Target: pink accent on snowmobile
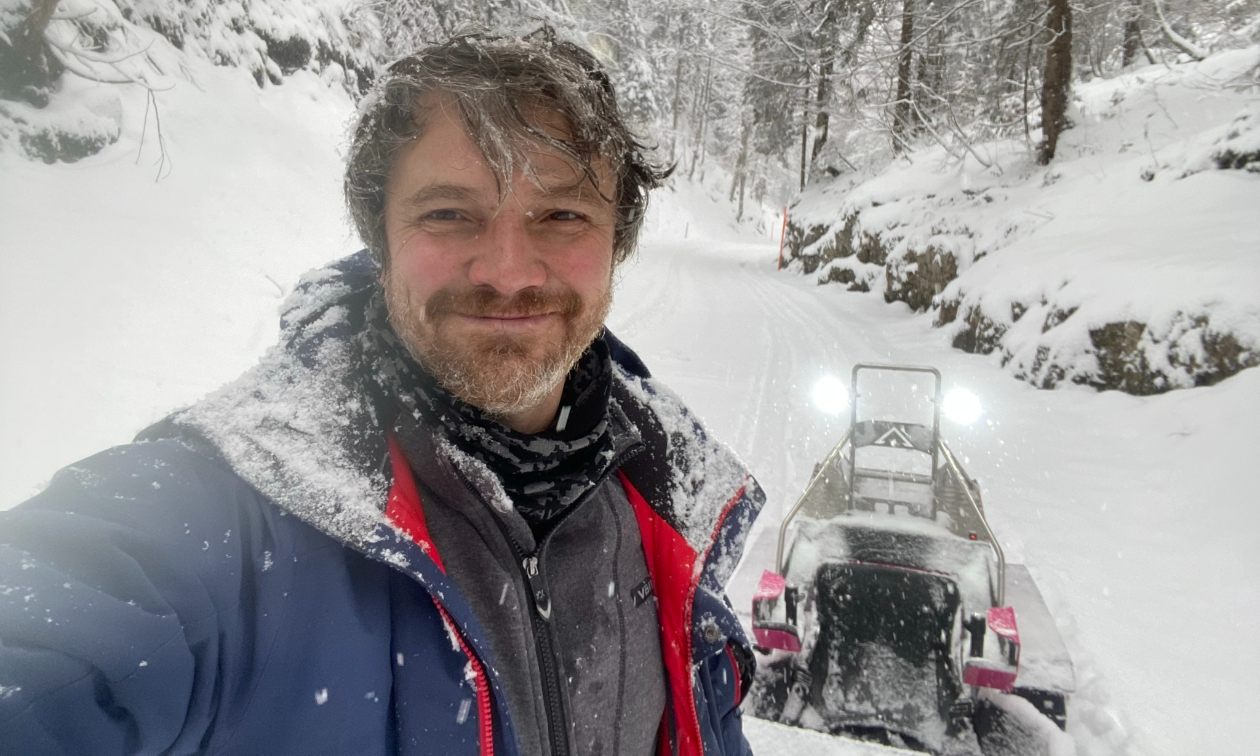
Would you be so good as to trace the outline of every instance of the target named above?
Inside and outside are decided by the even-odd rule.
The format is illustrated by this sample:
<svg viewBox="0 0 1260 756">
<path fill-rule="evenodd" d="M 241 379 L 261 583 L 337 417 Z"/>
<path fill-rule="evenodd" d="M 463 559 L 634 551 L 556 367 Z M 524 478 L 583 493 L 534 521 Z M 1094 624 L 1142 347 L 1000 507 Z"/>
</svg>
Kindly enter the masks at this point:
<svg viewBox="0 0 1260 756">
<path fill-rule="evenodd" d="M 989 608 L 986 613 L 986 626 L 996 635 L 1001 651 L 1001 660 L 995 664 L 991 661 L 979 659 L 969 659 L 964 663 L 963 680 L 964 684 L 1010 692 L 1014 687 L 1018 672 L 1020 642 L 1014 609 L 1008 606 Z"/>
<path fill-rule="evenodd" d="M 779 649 L 794 653 L 800 652 L 801 648 L 800 640 L 795 634 L 782 630 L 760 627 L 754 627 L 754 634 L 758 644 L 766 648 Z"/>
<path fill-rule="evenodd" d="M 1011 606 L 1004 607 L 992 607 L 987 610 L 986 617 L 987 626 L 997 634 L 1018 645 L 1020 641 L 1014 610 Z"/>
<path fill-rule="evenodd" d="M 754 596 L 754 601 L 758 599 L 776 599 L 782 595 L 786 586 L 786 578 L 768 570 L 764 570 Z"/>
<path fill-rule="evenodd" d="M 787 623 L 772 621 L 774 606 L 783 596 L 786 586 L 786 581 L 784 577 L 765 569 L 753 598 L 753 631 L 758 646 L 770 649 L 778 649 L 795 653 L 801 650 L 799 634 L 795 627 Z"/>
<path fill-rule="evenodd" d="M 974 686 L 996 689 L 1005 692 L 1009 692 L 1013 689 L 1016 673 L 1002 669 L 996 669 L 968 662 L 964 668 L 964 683 Z"/>
</svg>

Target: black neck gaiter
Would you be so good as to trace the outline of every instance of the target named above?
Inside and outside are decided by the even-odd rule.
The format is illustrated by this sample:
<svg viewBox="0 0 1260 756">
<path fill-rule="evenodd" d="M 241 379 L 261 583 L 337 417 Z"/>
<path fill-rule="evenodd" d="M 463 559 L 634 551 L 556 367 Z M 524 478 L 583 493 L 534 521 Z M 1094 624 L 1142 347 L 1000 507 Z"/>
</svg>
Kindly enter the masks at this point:
<svg viewBox="0 0 1260 756">
<path fill-rule="evenodd" d="M 610 354 L 602 333 L 582 355 L 566 379 L 559 417 L 565 418 L 564 427 L 530 435 L 512 430 L 477 408 L 451 395 L 412 358 L 389 324 L 382 297 L 379 291 L 368 305 L 364 349 L 375 382 L 385 396 L 418 414 L 462 451 L 486 464 L 499 478 L 517 510 L 537 533 L 575 502 L 608 472 L 616 458 L 607 419 L 612 377 Z"/>
</svg>

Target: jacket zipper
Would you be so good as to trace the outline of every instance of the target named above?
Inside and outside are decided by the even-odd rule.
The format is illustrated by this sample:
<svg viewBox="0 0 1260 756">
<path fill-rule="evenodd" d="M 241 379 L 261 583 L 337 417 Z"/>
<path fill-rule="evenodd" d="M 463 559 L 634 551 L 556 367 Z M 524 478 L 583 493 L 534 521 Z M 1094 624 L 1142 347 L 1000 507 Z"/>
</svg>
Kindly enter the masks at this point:
<svg viewBox="0 0 1260 756">
<path fill-rule="evenodd" d="M 528 553 L 512 535 L 495 514 L 490 515 L 515 553 L 528 589 L 528 599 L 536 652 L 543 681 L 544 704 L 552 756 L 568 756 L 567 718 L 564 713 L 558 657 L 552 645 L 549 624 L 552 608 L 550 596 L 547 592 L 539 564 L 539 557 L 550 537 L 570 515 L 622 465 L 645 447 L 640 443 L 630 447 L 615 457 L 605 472 L 598 478 L 587 492 L 564 511 L 536 547 L 533 553 Z M 455 468 L 459 478 L 467 490 L 484 506 L 488 506 L 479 491 Z"/>
<path fill-rule="evenodd" d="M 472 668 L 474 677 L 474 686 L 478 709 L 479 725 L 479 747 L 481 756 L 494 756 L 490 682 L 484 667 L 445 608 L 435 601 L 436 606 L 448 629 L 456 639 L 461 649 L 467 657 Z"/>
</svg>

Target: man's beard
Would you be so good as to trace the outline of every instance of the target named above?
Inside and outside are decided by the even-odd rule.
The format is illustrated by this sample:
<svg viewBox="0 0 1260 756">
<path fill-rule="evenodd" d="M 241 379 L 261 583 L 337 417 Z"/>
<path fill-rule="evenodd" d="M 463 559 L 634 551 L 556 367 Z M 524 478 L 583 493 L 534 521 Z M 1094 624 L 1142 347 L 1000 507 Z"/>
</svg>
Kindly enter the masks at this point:
<svg viewBox="0 0 1260 756">
<path fill-rule="evenodd" d="M 488 287 L 444 288 L 430 296 L 422 310 L 413 303 L 407 286 L 389 269 L 383 280 L 390 323 L 412 356 L 452 395 L 498 419 L 535 409 L 562 381 L 600 332 L 611 305 L 611 284 L 595 301 L 585 302 L 571 289 L 552 291 L 530 288 L 507 297 Z M 448 320 L 455 314 L 477 316 L 523 316 L 557 312 L 565 323 L 562 335 L 523 336 L 502 332 L 455 336 Z"/>
</svg>

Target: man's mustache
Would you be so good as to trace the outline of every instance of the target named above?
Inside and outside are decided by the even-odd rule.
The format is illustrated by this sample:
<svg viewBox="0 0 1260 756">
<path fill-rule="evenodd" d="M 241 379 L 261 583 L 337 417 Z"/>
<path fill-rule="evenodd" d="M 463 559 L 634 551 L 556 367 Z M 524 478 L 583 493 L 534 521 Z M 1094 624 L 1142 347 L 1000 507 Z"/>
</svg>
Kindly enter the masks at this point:
<svg viewBox="0 0 1260 756">
<path fill-rule="evenodd" d="M 435 321 L 451 314 L 478 317 L 525 317 L 549 314 L 558 314 L 568 319 L 578 314 L 582 308 L 582 301 L 579 295 L 571 289 L 559 291 L 549 291 L 534 287 L 524 289 L 511 295 L 502 294 L 491 287 L 481 286 L 468 288 L 444 288 L 431 295 L 425 304 L 425 318 Z"/>
</svg>

